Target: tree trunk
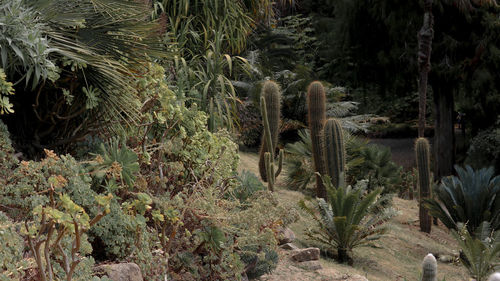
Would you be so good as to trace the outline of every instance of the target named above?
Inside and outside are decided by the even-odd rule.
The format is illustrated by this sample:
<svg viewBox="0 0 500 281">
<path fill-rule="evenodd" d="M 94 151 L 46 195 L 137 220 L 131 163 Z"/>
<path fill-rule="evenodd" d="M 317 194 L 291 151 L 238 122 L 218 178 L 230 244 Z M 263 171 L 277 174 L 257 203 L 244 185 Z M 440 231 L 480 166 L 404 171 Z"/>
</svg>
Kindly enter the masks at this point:
<svg viewBox="0 0 500 281">
<path fill-rule="evenodd" d="M 439 181 L 443 177 L 452 175 L 454 162 L 454 149 L 455 145 L 454 130 L 454 104 L 453 87 L 447 83 L 443 84 L 436 81 L 437 86 L 433 87 L 434 91 L 435 126 L 434 147 L 434 153 L 435 157 L 434 166 L 434 172 L 435 180 Z"/>
<path fill-rule="evenodd" d="M 431 66 L 430 61 L 433 37 L 434 33 L 433 29 L 434 21 L 432 11 L 432 6 L 433 0 L 425 0 L 424 5 L 424 18 L 422 27 L 418 34 L 418 52 L 419 74 L 419 109 L 418 132 L 418 137 L 424 137 L 425 128 L 426 106 L 428 76 Z"/>
</svg>

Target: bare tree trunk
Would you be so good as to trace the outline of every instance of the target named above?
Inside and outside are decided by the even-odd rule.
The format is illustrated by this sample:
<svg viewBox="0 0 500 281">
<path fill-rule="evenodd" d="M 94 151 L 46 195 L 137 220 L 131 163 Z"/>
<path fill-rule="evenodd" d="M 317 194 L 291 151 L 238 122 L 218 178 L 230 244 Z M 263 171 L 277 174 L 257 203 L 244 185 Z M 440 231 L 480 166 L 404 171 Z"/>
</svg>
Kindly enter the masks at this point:
<svg viewBox="0 0 500 281">
<path fill-rule="evenodd" d="M 422 27 L 418 34 L 418 50 L 419 76 L 419 110 L 418 133 L 418 137 L 424 137 L 425 127 L 426 106 L 426 102 L 428 78 L 428 74 L 431 67 L 430 60 L 432 47 L 432 43 L 434 32 L 433 28 L 434 22 L 432 11 L 432 6 L 433 0 L 425 0 L 424 5 L 424 18 Z"/>
</svg>

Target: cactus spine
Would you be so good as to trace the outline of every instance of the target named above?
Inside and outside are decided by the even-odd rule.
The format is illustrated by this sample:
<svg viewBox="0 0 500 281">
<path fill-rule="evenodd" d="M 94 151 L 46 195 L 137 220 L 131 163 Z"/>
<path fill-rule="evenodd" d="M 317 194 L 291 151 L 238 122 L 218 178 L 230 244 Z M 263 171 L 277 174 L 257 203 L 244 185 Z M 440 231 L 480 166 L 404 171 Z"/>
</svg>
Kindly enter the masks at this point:
<svg viewBox="0 0 500 281">
<path fill-rule="evenodd" d="M 430 233 L 431 229 L 431 218 L 422 203 L 424 198 L 431 198 L 431 181 L 432 183 L 430 168 L 430 147 L 427 139 L 423 138 L 418 138 L 415 145 L 418 174 L 419 200 L 419 212 L 420 228 L 422 232 Z"/>
<path fill-rule="evenodd" d="M 264 129 L 263 139 L 260 151 L 259 166 L 259 170 L 262 180 L 268 183 L 269 190 L 274 191 L 274 185 L 276 177 L 279 175 L 282 169 L 283 157 L 283 152 L 281 149 L 279 153 L 279 158 L 277 166 L 274 163 L 274 154 L 278 139 L 280 114 L 280 93 L 279 86 L 274 82 L 270 81 L 266 81 L 263 86 L 260 102 L 261 102 L 261 112 L 263 121 Z"/>
<path fill-rule="evenodd" d="M 423 269 L 422 276 L 422 280 L 420 281 L 437 281 L 437 262 L 435 258 L 432 254 L 429 253 L 424 259 L 422 265 L 422 271 Z"/>
<path fill-rule="evenodd" d="M 322 175 L 326 174 L 326 169 L 323 157 L 324 153 L 324 149 L 322 144 L 323 140 L 323 127 L 326 120 L 326 98 L 324 89 L 322 85 L 318 80 L 309 85 L 307 97 L 308 111 L 308 120 L 312 144 L 312 148 L 315 171 L 316 172 Z M 326 199 L 326 189 L 320 176 L 316 174 L 317 197 Z"/>
<path fill-rule="evenodd" d="M 329 175 L 332 181 L 333 186 L 337 188 L 338 187 L 345 186 L 345 151 L 343 135 L 343 131 L 341 125 L 338 120 L 334 119 L 329 119 L 326 123 L 324 127 L 324 138 L 325 160 L 328 175 Z"/>
</svg>

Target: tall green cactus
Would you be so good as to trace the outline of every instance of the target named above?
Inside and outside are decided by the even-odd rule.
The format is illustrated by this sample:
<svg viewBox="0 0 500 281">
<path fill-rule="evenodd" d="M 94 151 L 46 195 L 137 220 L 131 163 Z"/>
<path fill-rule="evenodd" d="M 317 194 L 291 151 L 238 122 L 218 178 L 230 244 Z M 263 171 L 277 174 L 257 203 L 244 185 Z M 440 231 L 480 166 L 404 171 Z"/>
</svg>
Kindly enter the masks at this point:
<svg viewBox="0 0 500 281">
<path fill-rule="evenodd" d="M 274 82 L 270 81 L 266 81 L 263 86 L 260 102 L 261 102 L 261 111 L 264 127 L 264 131 L 262 143 L 260 151 L 259 166 L 259 170 L 262 180 L 268 183 L 269 190 L 274 191 L 274 185 L 276 177 L 281 173 L 283 160 L 283 152 L 281 149 L 279 153 L 279 158 L 277 166 L 274 163 L 274 154 L 278 140 L 280 115 L 280 93 L 279 86 Z"/>
<path fill-rule="evenodd" d="M 327 172 L 331 179 L 334 187 L 345 187 L 345 152 L 343 130 L 338 120 L 334 119 L 329 119 L 326 123 L 324 127 L 324 138 L 325 160 Z"/>
<path fill-rule="evenodd" d="M 424 259 L 422 265 L 422 280 L 420 281 L 437 281 L 437 262 L 435 258 L 432 254 L 429 253 Z"/>
<path fill-rule="evenodd" d="M 308 108 L 308 120 L 312 144 L 312 148 L 315 171 L 316 172 L 322 175 L 326 175 L 326 166 L 323 157 L 324 153 L 323 140 L 323 129 L 326 119 L 326 98 L 323 86 L 318 80 L 310 84 L 308 88 L 307 100 Z M 317 197 L 326 199 L 326 189 L 320 176 L 316 174 Z"/>
<path fill-rule="evenodd" d="M 419 212 L 420 228 L 422 232 L 430 233 L 432 224 L 431 222 L 431 218 L 428 213 L 423 204 L 423 198 L 431 198 L 431 185 L 432 181 L 430 167 L 430 149 L 429 142 L 424 138 L 419 138 L 416 140 L 415 147 L 417 164 L 418 174 L 419 200 Z"/>
</svg>

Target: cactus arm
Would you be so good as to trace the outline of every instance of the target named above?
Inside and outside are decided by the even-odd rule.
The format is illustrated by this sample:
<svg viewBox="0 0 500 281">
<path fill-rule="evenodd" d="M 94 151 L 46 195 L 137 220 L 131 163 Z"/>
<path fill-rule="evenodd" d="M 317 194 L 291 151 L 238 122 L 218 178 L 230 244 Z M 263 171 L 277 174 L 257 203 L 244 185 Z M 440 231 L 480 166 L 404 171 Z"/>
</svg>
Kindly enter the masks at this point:
<svg viewBox="0 0 500 281">
<path fill-rule="evenodd" d="M 265 142 L 267 146 L 267 150 L 270 154 L 271 159 L 274 159 L 274 151 L 272 144 L 272 140 L 267 111 L 265 98 L 262 96 L 260 100 L 261 106 L 261 112 L 263 119 L 264 130 L 264 134 Z"/>
<path fill-rule="evenodd" d="M 274 178 L 270 175 L 272 175 L 273 166 L 271 162 L 271 156 L 269 152 L 265 152 L 264 155 L 264 160 L 266 171 L 268 182 L 268 188 L 270 191 L 274 191 Z"/>
<path fill-rule="evenodd" d="M 282 167 L 284 158 L 284 154 L 283 149 L 280 149 L 279 152 L 278 165 L 278 169 L 275 174 L 275 178 L 278 177 L 282 170 Z"/>
</svg>

